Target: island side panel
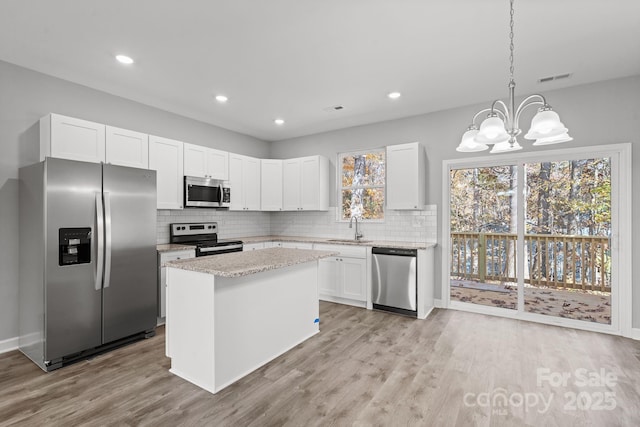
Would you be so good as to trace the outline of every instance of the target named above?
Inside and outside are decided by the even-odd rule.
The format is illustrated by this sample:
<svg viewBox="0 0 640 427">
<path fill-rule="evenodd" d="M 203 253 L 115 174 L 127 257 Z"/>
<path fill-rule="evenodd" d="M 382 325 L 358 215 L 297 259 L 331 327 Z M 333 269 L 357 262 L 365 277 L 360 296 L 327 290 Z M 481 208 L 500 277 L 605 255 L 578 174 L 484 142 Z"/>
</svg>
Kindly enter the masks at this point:
<svg viewBox="0 0 640 427">
<path fill-rule="evenodd" d="M 168 309 L 166 315 L 166 332 L 169 346 L 166 351 L 171 358 L 171 367 L 170 372 L 210 392 L 215 393 L 214 348 L 214 285 L 215 277 L 208 274 L 173 268 L 167 268 L 167 295 Z"/>
<path fill-rule="evenodd" d="M 216 277 L 215 284 L 215 373 L 216 392 L 282 354 L 319 332 L 319 307 L 317 273 L 318 261 L 288 267 L 236 278 Z"/>
</svg>

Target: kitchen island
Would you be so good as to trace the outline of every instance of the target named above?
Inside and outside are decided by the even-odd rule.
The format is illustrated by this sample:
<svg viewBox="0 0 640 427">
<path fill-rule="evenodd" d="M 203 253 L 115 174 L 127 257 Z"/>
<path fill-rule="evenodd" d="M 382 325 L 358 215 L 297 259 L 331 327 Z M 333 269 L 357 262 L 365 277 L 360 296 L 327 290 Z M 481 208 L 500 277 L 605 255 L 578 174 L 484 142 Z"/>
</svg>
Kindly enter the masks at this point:
<svg viewBox="0 0 640 427">
<path fill-rule="evenodd" d="M 327 251 L 275 248 L 258 251 L 240 252 L 167 262 L 167 311 L 166 324 L 167 356 L 171 358 L 171 372 L 212 393 L 217 392 L 319 332 L 318 267 L 318 260 L 335 254 Z"/>
</svg>

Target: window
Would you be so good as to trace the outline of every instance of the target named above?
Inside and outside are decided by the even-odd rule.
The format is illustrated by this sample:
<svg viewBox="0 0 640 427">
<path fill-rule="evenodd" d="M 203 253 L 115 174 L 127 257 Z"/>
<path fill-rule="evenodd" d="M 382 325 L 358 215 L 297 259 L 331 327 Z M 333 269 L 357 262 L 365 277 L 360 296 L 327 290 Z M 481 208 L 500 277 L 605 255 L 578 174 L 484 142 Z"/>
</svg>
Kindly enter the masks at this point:
<svg viewBox="0 0 640 427">
<path fill-rule="evenodd" d="M 339 175 L 338 183 L 339 187 L 338 199 L 338 205 L 341 206 L 339 220 L 349 220 L 352 216 L 367 220 L 384 220 L 385 188 L 385 149 L 377 149 L 361 152 L 342 153 L 338 155 Z"/>
</svg>

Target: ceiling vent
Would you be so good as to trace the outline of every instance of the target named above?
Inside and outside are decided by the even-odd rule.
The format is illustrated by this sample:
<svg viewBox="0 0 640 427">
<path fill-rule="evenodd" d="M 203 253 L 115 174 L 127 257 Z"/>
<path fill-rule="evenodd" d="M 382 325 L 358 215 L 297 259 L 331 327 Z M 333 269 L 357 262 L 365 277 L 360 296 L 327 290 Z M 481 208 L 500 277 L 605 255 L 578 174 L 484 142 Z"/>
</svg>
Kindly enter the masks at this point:
<svg viewBox="0 0 640 427">
<path fill-rule="evenodd" d="M 336 106 L 327 107 L 323 109 L 323 111 L 328 112 L 340 111 L 344 109 L 344 106 L 342 105 L 334 105 Z"/>
<path fill-rule="evenodd" d="M 558 80 L 566 79 L 571 77 L 573 73 L 566 73 L 564 74 L 560 74 L 558 75 L 545 77 L 538 79 L 538 83 L 545 83 Z"/>
</svg>

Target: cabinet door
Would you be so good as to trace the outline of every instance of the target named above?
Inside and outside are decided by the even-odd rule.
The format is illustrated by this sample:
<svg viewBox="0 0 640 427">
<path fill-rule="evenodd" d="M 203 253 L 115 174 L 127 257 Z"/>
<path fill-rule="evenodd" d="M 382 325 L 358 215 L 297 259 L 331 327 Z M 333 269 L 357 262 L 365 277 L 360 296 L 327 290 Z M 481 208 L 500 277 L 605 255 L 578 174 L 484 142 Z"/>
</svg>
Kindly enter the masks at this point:
<svg viewBox="0 0 640 427">
<path fill-rule="evenodd" d="M 244 200 L 243 171 L 243 156 L 229 153 L 229 182 L 231 189 L 231 200 L 229 210 L 244 210 L 245 203 Z"/>
<path fill-rule="evenodd" d="M 260 166 L 260 159 L 249 157 L 244 157 L 242 166 L 243 170 L 242 176 L 245 206 L 245 210 L 254 210 L 259 211 L 261 203 L 260 199 L 261 193 L 261 185 L 260 181 L 261 177 Z"/>
<path fill-rule="evenodd" d="M 105 158 L 106 163 L 117 165 L 147 169 L 149 165 L 148 134 L 118 128 L 106 125 Z"/>
<path fill-rule="evenodd" d="M 189 176 L 205 178 L 207 177 L 207 149 L 208 148 L 188 143 L 184 143 L 184 175 Z"/>
<path fill-rule="evenodd" d="M 304 249 L 310 250 L 313 249 L 313 244 L 311 243 L 297 242 L 281 242 L 281 247 L 285 248 Z"/>
<path fill-rule="evenodd" d="M 283 160 L 271 160 L 263 159 L 261 162 L 261 211 L 281 211 L 283 207 Z"/>
<path fill-rule="evenodd" d="M 315 156 L 300 159 L 300 167 L 301 171 L 300 180 L 301 184 L 300 193 L 301 202 L 300 206 L 302 210 L 318 210 L 319 208 L 320 185 L 319 176 L 319 158 Z"/>
<path fill-rule="evenodd" d="M 206 173 L 210 178 L 222 180 L 226 181 L 229 180 L 228 166 L 229 160 L 229 154 L 228 152 L 212 149 L 206 149 L 206 163 L 207 171 Z"/>
<path fill-rule="evenodd" d="M 288 159 L 283 161 L 283 210 L 300 210 L 301 205 L 300 200 L 301 183 L 300 182 L 300 159 Z"/>
<path fill-rule="evenodd" d="M 52 157 L 98 163 L 105 161 L 105 125 L 79 119 L 67 117 L 55 114 L 52 114 L 43 119 L 47 123 L 43 126 L 41 121 L 41 129 L 42 133 L 41 138 L 49 138 L 49 141 L 41 141 L 41 145 L 48 145 L 46 152 Z"/>
<path fill-rule="evenodd" d="M 329 296 L 339 296 L 338 281 L 338 273 L 339 261 L 333 257 L 320 259 L 318 263 L 318 286 L 320 295 Z"/>
<path fill-rule="evenodd" d="M 183 144 L 182 142 L 154 136 L 150 136 L 149 147 L 149 168 L 157 171 L 157 209 L 183 209 Z"/>
<path fill-rule="evenodd" d="M 385 192 L 387 208 L 392 209 L 419 209 L 423 202 L 420 196 L 420 192 L 424 185 L 420 180 L 419 161 L 420 157 L 419 146 L 418 142 L 400 145 L 388 146 L 386 152 L 386 192 Z"/>
<path fill-rule="evenodd" d="M 262 243 L 254 243 L 244 244 L 243 247 L 243 251 L 250 251 L 263 249 L 265 248 L 264 243 L 260 242 Z"/>
<path fill-rule="evenodd" d="M 348 299 L 360 301 L 366 301 L 366 259 L 346 258 L 340 257 L 339 275 L 340 277 L 338 281 L 341 287 L 340 290 L 340 296 Z"/>
</svg>

